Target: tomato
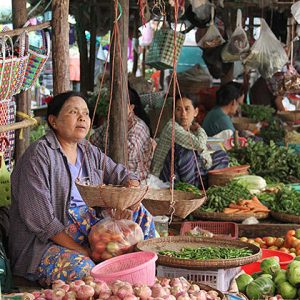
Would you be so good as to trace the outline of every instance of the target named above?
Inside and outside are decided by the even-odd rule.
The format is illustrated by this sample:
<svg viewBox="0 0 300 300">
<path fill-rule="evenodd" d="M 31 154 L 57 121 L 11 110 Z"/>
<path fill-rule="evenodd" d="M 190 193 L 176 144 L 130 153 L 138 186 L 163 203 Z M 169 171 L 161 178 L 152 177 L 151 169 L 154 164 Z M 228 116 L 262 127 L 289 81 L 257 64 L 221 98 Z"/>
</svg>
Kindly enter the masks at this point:
<svg viewBox="0 0 300 300">
<path fill-rule="evenodd" d="M 277 238 L 273 237 L 268 237 L 263 241 L 265 241 L 267 246 L 273 246 L 275 243 Z"/>
<path fill-rule="evenodd" d="M 296 250 L 296 255 L 299 256 L 300 254 L 300 249 L 298 250 Z"/>
<path fill-rule="evenodd" d="M 300 246 L 300 240 L 296 238 L 296 239 L 292 241 L 292 245 L 291 243 L 292 248 L 296 248 L 299 244 Z"/>
<path fill-rule="evenodd" d="M 286 235 L 287 236 L 295 236 L 296 233 L 295 230 L 289 230 Z"/>
<path fill-rule="evenodd" d="M 122 238 L 122 234 L 120 233 L 112 233 L 111 236 L 111 241 L 120 241 Z"/>
<path fill-rule="evenodd" d="M 287 248 L 291 248 L 294 241 L 297 240 L 296 237 L 295 237 L 291 235 L 287 236 L 286 239 L 285 245 Z"/>
<path fill-rule="evenodd" d="M 274 244 L 276 246 L 279 248 L 283 246 L 285 240 L 282 238 L 277 238 Z"/>
<path fill-rule="evenodd" d="M 98 262 L 102 259 L 101 258 L 102 253 L 95 252 L 93 251 L 91 255 L 92 260 L 96 262 Z"/>
<path fill-rule="evenodd" d="M 248 242 L 248 238 L 246 237 L 242 237 L 241 236 L 240 241 L 244 242 Z"/>
<path fill-rule="evenodd" d="M 296 253 L 296 249 L 294 248 L 290 248 L 289 251 L 291 253 Z"/>
<path fill-rule="evenodd" d="M 273 246 L 268 247 L 268 249 L 273 250 L 278 250 L 278 247 L 273 245 Z"/>
<path fill-rule="evenodd" d="M 265 241 L 262 240 L 262 238 L 258 237 L 256 239 L 255 237 L 255 242 L 260 243 L 258 244 L 263 244 L 261 243 L 265 244 Z"/>
<path fill-rule="evenodd" d="M 111 241 L 111 235 L 108 233 L 104 232 L 100 234 L 100 240 L 106 244 Z"/>
<path fill-rule="evenodd" d="M 279 248 L 279 251 L 286 253 L 289 253 L 289 250 L 287 249 L 288 248 L 283 247 Z"/>
<path fill-rule="evenodd" d="M 93 250 L 98 253 L 100 253 L 104 252 L 105 248 L 106 248 L 106 244 L 105 243 L 100 241 L 93 245 Z"/>
</svg>

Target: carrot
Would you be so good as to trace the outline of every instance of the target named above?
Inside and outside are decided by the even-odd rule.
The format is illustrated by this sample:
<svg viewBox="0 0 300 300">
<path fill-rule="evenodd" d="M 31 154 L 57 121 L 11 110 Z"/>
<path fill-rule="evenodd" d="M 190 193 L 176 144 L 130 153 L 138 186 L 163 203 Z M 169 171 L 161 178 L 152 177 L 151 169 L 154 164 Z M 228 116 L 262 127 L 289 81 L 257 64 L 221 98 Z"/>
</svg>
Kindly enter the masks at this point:
<svg viewBox="0 0 300 300">
<path fill-rule="evenodd" d="M 230 208 L 241 210 L 246 211 L 250 211 L 250 209 L 248 207 L 242 206 L 235 204 L 230 204 L 229 207 Z"/>
<path fill-rule="evenodd" d="M 229 214 L 234 214 L 240 211 L 238 210 L 240 209 L 226 208 L 223 210 L 224 213 Z"/>
</svg>

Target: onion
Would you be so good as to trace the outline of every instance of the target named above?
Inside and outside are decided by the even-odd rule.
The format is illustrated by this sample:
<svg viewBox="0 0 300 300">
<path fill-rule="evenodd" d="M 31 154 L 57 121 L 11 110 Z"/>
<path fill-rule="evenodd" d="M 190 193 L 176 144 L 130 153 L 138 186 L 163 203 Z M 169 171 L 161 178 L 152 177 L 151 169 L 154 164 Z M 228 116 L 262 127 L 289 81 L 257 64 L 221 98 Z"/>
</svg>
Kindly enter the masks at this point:
<svg viewBox="0 0 300 300">
<path fill-rule="evenodd" d="M 35 298 L 35 296 L 31 293 L 25 292 L 23 295 L 23 299 L 26 300 L 34 300 Z"/>
<path fill-rule="evenodd" d="M 193 294 L 191 293 L 199 292 L 200 291 L 200 287 L 198 285 L 194 284 L 192 284 L 189 288 L 188 293 Z"/>
<path fill-rule="evenodd" d="M 117 295 L 120 299 L 124 299 L 127 296 L 132 296 L 133 294 L 133 289 L 131 285 L 129 284 L 125 284 L 119 288 L 117 294 Z"/>
<path fill-rule="evenodd" d="M 177 296 L 179 295 L 183 292 L 185 292 L 183 289 L 182 285 L 178 286 L 173 286 L 171 289 L 171 294 L 175 296 L 175 297 L 179 297 Z"/>
<path fill-rule="evenodd" d="M 168 295 L 167 295 L 163 297 L 164 299 L 165 300 L 176 300 L 176 297 L 170 294 Z"/>
<path fill-rule="evenodd" d="M 44 296 L 41 291 L 34 291 L 30 294 L 34 295 L 35 299 L 40 297 L 44 297 Z"/>
<path fill-rule="evenodd" d="M 116 295 L 120 287 L 124 285 L 124 282 L 120 281 L 121 280 L 116 280 L 116 281 L 112 283 L 111 288 L 113 295 Z"/>
<path fill-rule="evenodd" d="M 171 279 L 166 278 L 162 278 L 159 283 L 164 287 L 170 287 L 170 283 Z"/>
<path fill-rule="evenodd" d="M 75 281 L 70 283 L 70 290 L 73 291 L 77 292 L 80 286 L 85 285 L 85 282 L 82 280 L 75 280 Z"/>
<path fill-rule="evenodd" d="M 63 282 L 65 281 L 59 280 L 55 280 L 52 284 L 52 288 L 53 290 L 57 288 L 60 288 L 67 283 Z"/>
<path fill-rule="evenodd" d="M 203 290 L 198 291 L 200 292 L 196 292 L 192 294 L 194 298 L 195 296 L 197 300 L 207 300 L 207 292 Z"/>
<path fill-rule="evenodd" d="M 134 295 L 129 295 L 131 296 L 127 296 L 122 299 L 126 300 L 138 300 L 138 298 Z"/>
<path fill-rule="evenodd" d="M 162 284 L 156 283 L 152 286 L 151 291 L 152 289 L 152 297 L 157 298 L 162 298 L 162 297 L 167 295 L 166 291 L 164 289 L 161 285 Z"/>
<path fill-rule="evenodd" d="M 67 292 L 63 289 L 61 288 L 57 288 L 53 290 L 52 299 L 53 300 L 62 300 L 66 293 Z"/>
<path fill-rule="evenodd" d="M 45 290 L 44 291 L 44 295 L 46 299 L 47 300 L 52 300 L 53 292 L 53 290 L 51 289 L 47 289 Z"/>
<path fill-rule="evenodd" d="M 180 279 L 178 278 L 173 278 L 172 280 L 171 278 L 170 285 L 172 287 L 181 287 L 182 289 L 182 283 Z"/>
<path fill-rule="evenodd" d="M 136 296 L 140 297 L 141 300 L 146 300 L 151 297 L 152 293 L 152 290 L 146 285 L 142 285 L 138 286 L 134 288 L 134 292 Z"/>
<path fill-rule="evenodd" d="M 177 300 L 190 300 L 190 298 L 187 292 L 185 292 L 183 293 L 177 297 Z"/>
<path fill-rule="evenodd" d="M 74 291 L 68 291 L 64 297 L 63 300 L 76 300 L 76 292 Z"/>
<path fill-rule="evenodd" d="M 87 300 L 92 297 L 93 297 L 95 292 L 94 293 L 94 289 L 91 286 L 87 285 L 81 285 L 77 291 L 77 298 L 83 300 Z"/>
</svg>

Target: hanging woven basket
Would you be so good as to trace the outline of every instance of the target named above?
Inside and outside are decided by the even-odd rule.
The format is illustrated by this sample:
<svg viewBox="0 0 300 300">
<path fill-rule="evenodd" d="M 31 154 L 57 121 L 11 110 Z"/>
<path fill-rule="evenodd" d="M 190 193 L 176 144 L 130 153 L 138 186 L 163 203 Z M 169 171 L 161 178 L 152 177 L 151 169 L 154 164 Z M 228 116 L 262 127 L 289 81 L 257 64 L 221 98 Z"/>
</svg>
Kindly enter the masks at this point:
<svg viewBox="0 0 300 300">
<path fill-rule="evenodd" d="M 159 215 L 171 215 L 172 213 L 171 201 L 172 199 L 171 193 L 169 189 L 149 189 L 142 203 L 152 215 L 156 216 Z M 176 190 L 174 190 L 174 198 L 173 196 L 174 204 L 174 215 L 183 218 L 187 217 L 191 213 L 198 208 L 205 202 L 206 198 L 201 195 L 197 195 L 192 193 Z"/>
<path fill-rule="evenodd" d="M 91 185 L 83 183 L 77 180 L 76 185 L 83 199 L 89 207 L 99 207 L 112 208 L 122 210 L 126 209 L 135 204 L 142 201 L 144 197 L 148 190 L 148 186 L 138 187 L 129 187 L 106 185 Z"/>
</svg>

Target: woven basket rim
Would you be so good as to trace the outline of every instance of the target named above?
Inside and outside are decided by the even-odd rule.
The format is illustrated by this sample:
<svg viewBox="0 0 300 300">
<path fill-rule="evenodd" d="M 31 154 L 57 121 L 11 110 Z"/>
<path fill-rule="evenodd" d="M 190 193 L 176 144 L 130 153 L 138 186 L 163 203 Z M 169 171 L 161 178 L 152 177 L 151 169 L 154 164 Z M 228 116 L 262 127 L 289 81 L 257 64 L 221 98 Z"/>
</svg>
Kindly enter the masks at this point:
<svg viewBox="0 0 300 300">
<path fill-rule="evenodd" d="M 76 179 L 75 183 L 83 199 L 87 205 L 91 207 L 95 206 L 102 207 L 108 207 L 121 209 L 125 209 L 137 203 L 142 201 L 147 192 L 149 187 L 147 185 L 143 186 L 135 187 L 126 187 L 118 185 L 102 185 L 104 184 L 93 185 L 91 184 L 87 185 L 83 183 Z M 104 199 L 103 194 L 106 196 L 108 195 L 110 196 Z"/>
<path fill-rule="evenodd" d="M 251 263 L 260 259 L 262 255 L 261 249 L 255 245 L 237 240 L 233 240 L 220 238 L 208 238 L 184 236 L 170 236 L 168 237 L 156 238 L 143 241 L 138 243 L 136 247 L 141 251 L 154 251 L 158 256 L 158 264 L 168 266 L 179 268 L 194 269 L 222 269 L 238 267 L 247 264 Z M 175 244 L 179 246 L 180 242 L 185 243 L 188 245 L 195 244 L 193 245 L 221 246 L 219 245 L 225 246 L 242 248 L 246 248 L 251 250 L 253 254 L 247 257 L 231 259 L 220 259 L 200 260 L 180 259 L 158 254 L 158 252 L 162 250 L 167 250 L 169 244 Z M 183 243 L 182 247 L 184 247 Z"/>
<path fill-rule="evenodd" d="M 228 214 L 220 212 L 203 212 L 195 211 L 191 214 L 195 217 L 198 218 L 205 220 L 216 221 L 224 221 L 241 222 L 250 217 L 254 217 L 258 220 L 265 219 L 269 216 L 269 212 L 263 213 L 254 213 L 234 214 Z"/>
<path fill-rule="evenodd" d="M 270 213 L 273 218 L 279 221 L 286 222 L 286 223 L 290 222 L 291 223 L 295 223 L 300 224 L 300 216 L 288 214 L 280 212 L 271 211 Z"/>
</svg>

